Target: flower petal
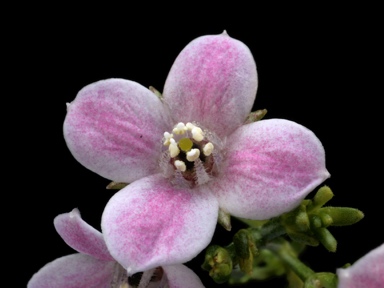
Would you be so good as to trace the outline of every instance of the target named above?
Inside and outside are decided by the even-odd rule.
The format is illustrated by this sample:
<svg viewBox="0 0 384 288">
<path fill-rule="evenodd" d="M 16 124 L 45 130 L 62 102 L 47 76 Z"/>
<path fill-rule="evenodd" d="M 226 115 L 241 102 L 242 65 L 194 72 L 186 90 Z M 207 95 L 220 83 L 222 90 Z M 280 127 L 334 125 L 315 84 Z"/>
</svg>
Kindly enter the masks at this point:
<svg viewBox="0 0 384 288">
<path fill-rule="evenodd" d="M 255 61 L 248 47 L 243 43 L 231 37 L 225 31 L 219 35 L 209 35 L 196 38 L 183 49 L 176 59 L 167 77 L 163 92 L 164 100 L 170 107 L 175 122 L 189 122 L 196 121 L 208 130 L 213 131 L 221 137 L 228 135 L 236 128 L 243 123 L 252 108 L 256 95 L 258 81 Z"/>
<path fill-rule="evenodd" d="M 54 221 L 54 225 L 56 229 L 59 234 L 68 245 L 74 249 L 79 252 L 84 253 L 99 259 L 109 261 L 114 260 L 110 254 L 108 250 L 101 232 L 100 232 L 88 224 L 81 218 L 79 210 L 75 208 L 69 213 L 64 213 L 59 215 L 55 217 Z"/>
<path fill-rule="evenodd" d="M 243 126 L 233 133 L 228 140 L 228 152 L 222 173 L 210 186 L 219 199 L 220 207 L 234 216 L 259 220 L 268 219 L 289 211 L 296 207 L 312 190 L 330 176 L 325 166 L 325 153 L 322 144 L 312 131 L 294 122 L 281 119 L 264 120 Z"/>
<path fill-rule="evenodd" d="M 148 270 L 159 266 L 183 263 L 190 260 L 203 250 L 210 242 L 216 226 L 218 211 L 218 203 L 211 193 L 201 193 L 198 189 L 190 190 L 173 187 L 168 180 L 158 174 L 138 180 L 116 193 L 108 202 L 103 213 L 101 225 L 104 237 L 111 254 L 131 275 L 137 272 Z"/>
<path fill-rule="evenodd" d="M 372 250 L 367 254 L 361 258 L 352 265 L 347 268 L 340 268 L 336 270 L 339 279 L 338 284 L 338 288 L 356 288 L 367 287 L 376 288 L 383 287 L 384 281 L 384 244 L 381 244 L 380 246 Z"/>
<path fill-rule="evenodd" d="M 205 287 L 198 276 L 195 273 L 195 272 L 186 266 L 179 264 L 181 265 L 163 266 L 162 267 L 167 277 L 168 281 L 169 288 L 203 288 Z"/>
<path fill-rule="evenodd" d="M 167 114 L 165 107 L 154 93 L 135 82 L 121 79 L 109 79 L 96 82 L 81 89 L 73 102 L 68 105 L 66 117 L 64 123 L 64 136 L 69 149 L 75 158 L 88 169 L 110 180 L 128 183 L 156 172 L 158 168 L 157 160 L 159 158 L 163 133 L 172 125 L 166 120 Z"/>
<path fill-rule="evenodd" d="M 58 258 L 42 267 L 38 272 L 34 274 L 28 283 L 27 288 L 93 288 L 100 288 L 102 287 L 109 288 L 114 274 L 115 261 L 108 261 L 98 260 L 87 255 L 78 253 Z"/>
</svg>

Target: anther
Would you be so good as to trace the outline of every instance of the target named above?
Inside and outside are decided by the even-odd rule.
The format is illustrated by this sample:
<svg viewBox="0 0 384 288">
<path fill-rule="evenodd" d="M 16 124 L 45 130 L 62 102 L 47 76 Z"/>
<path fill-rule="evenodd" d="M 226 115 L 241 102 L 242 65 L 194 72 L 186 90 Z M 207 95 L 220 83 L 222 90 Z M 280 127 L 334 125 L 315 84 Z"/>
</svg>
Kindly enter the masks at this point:
<svg viewBox="0 0 384 288">
<path fill-rule="evenodd" d="M 198 158 L 199 158 L 200 154 L 200 150 L 195 148 L 196 149 L 193 149 L 186 153 L 186 157 L 188 161 L 193 162 Z"/>
<path fill-rule="evenodd" d="M 177 169 L 182 172 L 185 172 L 186 170 L 186 165 L 183 161 L 179 160 L 176 160 L 174 163 L 174 164 L 176 168 Z"/>
<path fill-rule="evenodd" d="M 193 127 L 191 131 L 192 135 L 192 138 L 197 141 L 199 142 L 203 140 L 204 138 L 203 132 L 202 129 L 196 126 L 194 128 Z"/>
<path fill-rule="evenodd" d="M 179 135 L 184 134 L 186 132 L 187 128 L 183 122 L 179 122 L 173 129 L 172 132 Z"/>
<path fill-rule="evenodd" d="M 214 145 L 210 142 L 208 142 L 203 148 L 203 153 L 206 157 L 207 156 L 211 155 L 214 148 Z"/>
<path fill-rule="evenodd" d="M 165 140 L 164 139 L 163 145 L 167 146 L 170 145 L 170 141 L 173 137 L 173 134 L 172 134 L 168 132 L 164 132 L 164 136 Z"/>
<path fill-rule="evenodd" d="M 173 158 L 177 156 L 180 152 L 180 151 L 176 142 L 173 138 L 171 140 L 170 138 L 169 151 L 171 158 Z"/>
<path fill-rule="evenodd" d="M 186 124 L 186 128 L 190 131 L 195 127 L 195 125 L 189 122 Z"/>
</svg>

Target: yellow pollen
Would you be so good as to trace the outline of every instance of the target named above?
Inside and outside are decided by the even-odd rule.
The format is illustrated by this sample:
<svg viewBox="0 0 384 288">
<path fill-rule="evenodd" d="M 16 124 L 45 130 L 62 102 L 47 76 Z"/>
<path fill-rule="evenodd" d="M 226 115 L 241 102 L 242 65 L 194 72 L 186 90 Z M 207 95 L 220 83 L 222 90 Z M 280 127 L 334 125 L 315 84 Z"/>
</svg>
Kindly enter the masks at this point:
<svg viewBox="0 0 384 288">
<path fill-rule="evenodd" d="M 186 152 L 190 151 L 193 145 L 193 142 L 188 138 L 182 138 L 178 143 L 179 148 L 183 151 Z"/>
</svg>

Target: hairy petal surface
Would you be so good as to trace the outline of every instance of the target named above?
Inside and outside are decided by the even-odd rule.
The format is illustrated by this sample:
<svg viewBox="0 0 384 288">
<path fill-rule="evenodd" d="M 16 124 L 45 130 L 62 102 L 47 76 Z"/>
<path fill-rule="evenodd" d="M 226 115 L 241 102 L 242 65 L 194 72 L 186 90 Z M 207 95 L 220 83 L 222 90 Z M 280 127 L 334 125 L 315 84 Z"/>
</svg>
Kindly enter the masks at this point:
<svg viewBox="0 0 384 288">
<path fill-rule="evenodd" d="M 195 273 L 195 272 L 186 266 L 184 265 L 173 265 L 171 266 L 164 266 L 162 267 L 167 277 L 168 281 L 169 288 L 204 288 L 204 286 L 200 279 Z"/>
<path fill-rule="evenodd" d="M 28 288 L 53 288 L 51 287 L 60 288 L 110 288 L 116 262 L 114 261 L 109 262 L 96 259 L 90 256 L 78 253 L 58 258 L 42 267 L 30 280 L 27 285 Z"/>
<path fill-rule="evenodd" d="M 251 124 L 245 125 L 235 131 L 228 139 L 228 152 L 221 175 L 211 185 L 219 200 L 220 207 L 234 216 L 259 220 L 268 219 L 289 211 L 296 207 L 312 190 L 330 176 L 325 166 L 325 154 L 323 146 L 313 132 L 303 126 L 291 121 L 280 119 L 273 119 L 259 121 Z"/>
<path fill-rule="evenodd" d="M 383 287 L 384 283 L 384 243 L 378 247 L 372 250 L 367 254 L 355 262 L 354 264 L 347 268 L 341 268 L 337 269 L 338 281 L 338 288 L 378 288 Z"/>
<path fill-rule="evenodd" d="M 161 142 L 164 131 L 170 127 L 166 119 L 168 114 L 165 107 L 155 94 L 148 89 L 135 82 L 122 79 L 108 79 L 93 83 L 80 90 L 73 102 L 68 105 L 67 112 L 63 127 L 65 140 L 69 149 L 75 158 L 88 169 L 108 179 L 119 182 L 129 183 L 140 178 L 157 172 L 158 167 L 157 162 L 160 154 Z"/>
<path fill-rule="evenodd" d="M 103 237 L 101 233 L 87 223 L 81 218 L 79 210 L 75 208 L 69 213 L 64 213 L 59 215 L 55 217 L 54 221 L 54 225 L 58 233 L 69 246 L 77 251 L 94 257 L 103 260 L 114 261 L 108 250 Z"/>
<path fill-rule="evenodd" d="M 101 225 L 104 238 L 112 256 L 131 274 L 160 266 L 187 262 L 203 250 L 210 242 L 216 226 L 218 211 L 218 204 L 212 193 L 202 193 L 197 189 L 191 190 L 173 187 L 169 181 L 158 174 L 138 180 L 116 193 L 108 202 L 103 213 Z"/>
<path fill-rule="evenodd" d="M 224 31 L 221 35 L 210 35 L 197 38 L 188 44 L 177 57 L 166 80 L 163 93 L 164 99 L 171 109 L 173 117 L 176 122 L 188 122 L 197 121 L 210 130 L 222 137 L 227 135 L 243 123 L 246 117 L 251 110 L 256 96 L 258 81 L 255 61 L 248 47 L 241 42 L 231 37 Z"/>
</svg>

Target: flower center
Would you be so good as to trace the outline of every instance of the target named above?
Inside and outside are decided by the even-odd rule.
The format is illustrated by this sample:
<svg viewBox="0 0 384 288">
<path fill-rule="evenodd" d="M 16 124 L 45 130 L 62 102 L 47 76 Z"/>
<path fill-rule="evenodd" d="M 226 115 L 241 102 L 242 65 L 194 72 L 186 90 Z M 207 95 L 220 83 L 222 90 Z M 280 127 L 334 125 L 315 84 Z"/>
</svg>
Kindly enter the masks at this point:
<svg viewBox="0 0 384 288">
<path fill-rule="evenodd" d="M 183 185 L 187 185 L 191 187 L 203 184 L 209 181 L 216 173 L 217 164 L 220 162 L 222 157 L 221 152 L 222 145 L 220 139 L 211 132 L 204 130 L 196 124 L 190 123 L 185 124 L 180 122 L 173 127 L 172 132 L 164 132 L 163 143 L 164 150 L 161 163 L 161 167 L 166 177 L 172 177 L 175 184 Z"/>
</svg>

